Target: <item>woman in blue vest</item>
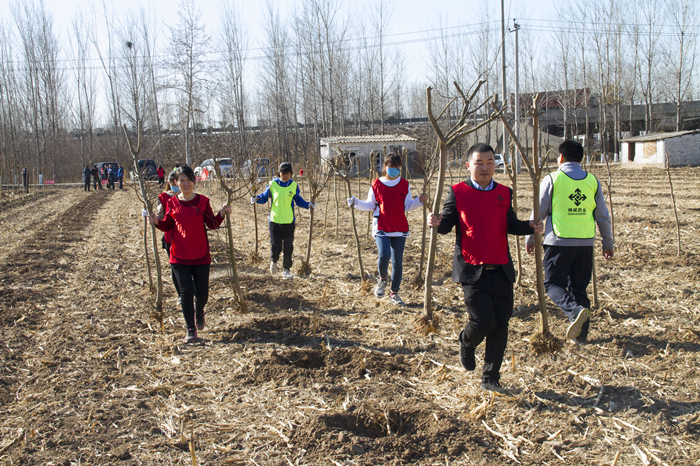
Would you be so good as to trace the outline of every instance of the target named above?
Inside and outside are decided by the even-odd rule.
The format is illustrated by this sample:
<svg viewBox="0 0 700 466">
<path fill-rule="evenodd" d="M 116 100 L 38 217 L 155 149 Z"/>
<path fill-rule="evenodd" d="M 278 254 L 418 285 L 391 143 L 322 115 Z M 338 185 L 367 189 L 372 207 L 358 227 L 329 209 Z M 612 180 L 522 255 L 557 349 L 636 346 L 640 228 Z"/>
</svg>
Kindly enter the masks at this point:
<svg viewBox="0 0 700 466">
<path fill-rule="evenodd" d="M 412 198 L 408 181 L 400 177 L 402 162 L 400 156 L 391 153 L 386 156 L 384 163 L 384 176 L 373 181 L 366 200 L 362 201 L 354 197 L 347 200 L 349 206 L 362 211 L 373 211 L 373 234 L 378 248 L 378 264 L 379 278 L 374 294 L 378 297 L 384 297 L 387 283 L 388 267 L 390 259 L 392 264 L 391 291 L 389 302 L 396 305 L 404 306 L 405 304 L 399 295 L 402 273 L 403 254 L 406 240 L 409 230 L 408 222 L 405 213 L 422 206 L 425 196 L 421 194 L 418 198 Z"/>
<path fill-rule="evenodd" d="M 292 173 L 292 165 L 288 162 L 283 162 L 279 167 L 279 177 L 274 178 L 267 187 L 264 192 L 257 196 L 251 198 L 251 203 L 265 204 L 270 199 L 271 203 L 269 221 L 269 228 L 271 248 L 271 258 L 270 273 L 275 274 L 278 270 L 277 263 L 281 252 L 283 252 L 283 278 L 287 279 L 292 278 L 291 272 L 295 222 L 294 209 L 295 203 L 304 209 L 315 208 L 315 205 L 306 201 L 301 197 L 299 188 L 296 182 L 291 179 Z"/>
</svg>

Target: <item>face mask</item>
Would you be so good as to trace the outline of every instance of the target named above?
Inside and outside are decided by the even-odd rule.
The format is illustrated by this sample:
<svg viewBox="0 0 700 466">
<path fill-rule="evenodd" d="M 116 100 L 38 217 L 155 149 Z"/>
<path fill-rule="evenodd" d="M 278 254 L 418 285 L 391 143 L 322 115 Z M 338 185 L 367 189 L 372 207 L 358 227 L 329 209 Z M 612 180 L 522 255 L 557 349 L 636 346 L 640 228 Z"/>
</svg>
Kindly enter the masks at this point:
<svg viewBox="0 0 700 466">
<path fill-rule="evenodd" d="M 395 178 L 399 176 L 400 174 L 400 170 L 399 168 L 389 167 L 391 168 L 387 168 L 387 173 L 388 177 Z"/>
<path fill-rule="evenodd" d="M 181 190 L 180 189 L 178 186 L 171 186 L 171 190 L 175 193 L 177 194 L 180 193 Z"/>
</svg>

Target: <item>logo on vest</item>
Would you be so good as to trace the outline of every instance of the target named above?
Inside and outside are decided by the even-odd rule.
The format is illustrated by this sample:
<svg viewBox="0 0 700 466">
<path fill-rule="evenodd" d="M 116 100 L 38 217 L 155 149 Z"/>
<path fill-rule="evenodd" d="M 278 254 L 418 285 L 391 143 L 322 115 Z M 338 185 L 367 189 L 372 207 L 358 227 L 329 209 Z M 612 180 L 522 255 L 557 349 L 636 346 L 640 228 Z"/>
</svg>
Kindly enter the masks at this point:
<svg viewBox="0 0 700 466">
<path fill-rule="evenodd" d="M 500 207 L 505 207 L 503 203 L 504 203 L 505 200 L 503 196 L 499 194 L 496 198 L 497 202 L 498 200 L 497 206 Z"/>
<path fill-rule="evenodd" d="M 578 206 L 584 201 L 588 198 L 577 188 L 574 193 L 569 196 L 569 199 L 573 201 L 574 202 L 576 206 Z"/>
</svg>

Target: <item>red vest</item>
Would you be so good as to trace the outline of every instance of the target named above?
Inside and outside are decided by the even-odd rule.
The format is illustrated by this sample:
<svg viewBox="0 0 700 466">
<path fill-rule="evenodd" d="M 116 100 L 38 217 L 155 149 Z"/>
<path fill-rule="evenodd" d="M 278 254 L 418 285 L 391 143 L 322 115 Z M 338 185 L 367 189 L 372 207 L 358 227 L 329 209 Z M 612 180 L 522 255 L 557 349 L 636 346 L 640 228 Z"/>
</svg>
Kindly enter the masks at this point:
<svg viewBox="0 0 700 466">
<path fill-rule="evenodd" d="M 204 219 L 204 215 L 209 199 L 203 195 L 199 195 L 199 201 L 196 207 L 192 207 L 183 205 L 176 195 L 168 200 L 166 215 L 172 216 L 175 221 L 175 227 L 172 232 L 172 245 L 170 251 L 172 264 L 172 259 L 195 260 L 207 256 L 209 249 Z"/>
<path fill-rule="evenodd" d="M 159 194 L 158 198 L 162 206 L 164 212 L 166 211 L 168 203 L 171 197 L 170 196 L 167 192 L 163 192 Z M 165 232 L 164 235 L 164 241 L 169 244 L 173 243 L 172 242 L 172 232 Z"/>
<path fill-rule="evenodd" d="M 387 186 L 378 179 L 372 181 L 372 189 L 379 208 L 378 229 L 387 233 L 394 232 L 408 232 L 409 228 L 405 213 L 405 201 L 409 188 L 409 184 L 407 180 L 401 178 L 398 184 L 392 187 Z"/>
<path fill-rule="evenodd" d="M 486 264 L 503 265 L 509 263 L 509 254 L 507 236 L 508 221 L 507 214 L 511 204 L 511 197 L 510 190 L 505 186 L 495 183 L 495 188 L 490 191 L 481 191 L 469 186 L 464 182 L 452 186 L 455 196 L 456 208 L 459 214 L 459 222 L 461 234 L 461 253 L 466 263 L 474 265 Z"/>
</svg>

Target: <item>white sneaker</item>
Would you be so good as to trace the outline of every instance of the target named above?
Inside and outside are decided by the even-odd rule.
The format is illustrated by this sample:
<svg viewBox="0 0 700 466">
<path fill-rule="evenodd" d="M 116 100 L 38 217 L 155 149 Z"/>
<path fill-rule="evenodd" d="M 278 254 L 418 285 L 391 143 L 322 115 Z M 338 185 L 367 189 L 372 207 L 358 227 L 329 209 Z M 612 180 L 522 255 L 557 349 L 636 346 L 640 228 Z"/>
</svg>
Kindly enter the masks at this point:
<svg viewBox="0 0 700 466">
<path fill-rule="evenodd" d="M 393 293 L 392 293 L 389 299 L 389 303 L 400 306 L 405 306 L 404 302 L 401 298 L 398 293 Z"/>
<path fill-rule="evenodd" d="M 277 263 L 272 261 L 271 262 L 270 269 L 270 273 L 272 274 L 276 274 L 278 271 Z"/>
<path fill-rule="evenodd" d="M 293 276 L 290 272 L 289 269 L 284 269 L 283 272 L 282 277 L 285 279 L 289 279 L 293 278 Z"/>
<path fill-rule="evenodd" d="M 587 308 L 580 311 L 576 319 L 571 323 L 567 329 L 566 336 L 566 340 L 574 340 L 581 334 L 582 328 L 585 323 L 589 319 L 591 311 Z"/>
<path fill-rule="evenodd" d="M 387 284 L 387 280 L 385 279 L 381 279 L 381 278 L 377 280 L 377 285 L 374 291 L 375 296 L 380 298 L 384 296 L 385 294 L 385 288 Z"/>
</svg>

